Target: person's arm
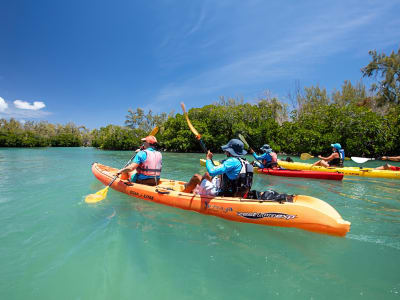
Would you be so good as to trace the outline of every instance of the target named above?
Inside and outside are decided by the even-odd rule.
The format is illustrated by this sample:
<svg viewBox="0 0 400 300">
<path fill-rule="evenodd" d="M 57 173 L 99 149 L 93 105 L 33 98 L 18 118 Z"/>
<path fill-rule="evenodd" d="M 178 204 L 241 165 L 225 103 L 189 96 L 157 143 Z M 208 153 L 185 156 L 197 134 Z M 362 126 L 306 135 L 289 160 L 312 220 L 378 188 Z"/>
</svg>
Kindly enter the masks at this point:
<svg viewBox="0 0 400 300">
<path fill-rule="evenodd" d="M 400 162 L 400 156 L 394 156 L 390 157 L 388 156 L 384 156 L 383 155 L 382 160 L 388 160 L 393 161 Z"/>
<path fill-rule="evenodd" d="M 118 174 L 122 173 L 131 172 L 135 170 L 140 164 L 146 160 L 147 156 L 146 152 L 140 150 L 134 158 L 132 163 L 128 166 L 118 171 Z"/>
<path fill-rule="evenodd" d="M 226 173 L 227 169 L 225 163 L 225 162 L 222 164 L 218 166 L 214 166 L 211 160 L 213 156 L 213 155 L 209 150 L 206 157 L 206 167 L 207 171 L 211 177 L 215 177 L 214 176 Z"/>
<path fill-rule="evenodd" d="M 320 155 L 317 157 L 320 158 L 322 160 L 326 161 L 330 161 L 336 158 L 339 158 L 339 154 L 335 152 L 336 153 L 332 153 L 329 157 L 323 157 Z"/>
<path fill-rule="evenodd" d="M 258 155 L 254 152 L 253 151 L 253 156 L 255 159 L 260 161 L 264 159 L 265 154 L 259 155 Z"/>
<path fill-rule="evenodd" d="M 119 170 L 118 173 L 118 174 L 122 173 L 131 172 L 135 170 L 139 165 L 138 163 L 133 163 L 128 166 L 124 168 Z"/>
</svg>

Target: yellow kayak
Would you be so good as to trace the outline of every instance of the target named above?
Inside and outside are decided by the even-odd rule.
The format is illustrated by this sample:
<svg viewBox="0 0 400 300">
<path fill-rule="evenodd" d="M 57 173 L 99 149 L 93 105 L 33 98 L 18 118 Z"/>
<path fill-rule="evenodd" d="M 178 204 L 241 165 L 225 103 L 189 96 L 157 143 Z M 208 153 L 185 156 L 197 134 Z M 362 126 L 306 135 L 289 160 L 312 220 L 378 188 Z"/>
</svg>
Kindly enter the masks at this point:
<svg viewBox="0 0 400 300">
<path fill-rule="evenodd" d="M 312 164 L 307 163 L 295 162 L 290 162 L 278 160 L 278 163 L 281 167 L 292 170 L 309 170 L 327 172 L 340 172 L 347 176 L 373 177 L 378 178 L 400 179 L 400 171 L 382 170 L 376 170 L 372 168 L 348 167 L 331 167 L 327 168 L 320 166 L 316 166 L 312 167 Z"/>
</svg>

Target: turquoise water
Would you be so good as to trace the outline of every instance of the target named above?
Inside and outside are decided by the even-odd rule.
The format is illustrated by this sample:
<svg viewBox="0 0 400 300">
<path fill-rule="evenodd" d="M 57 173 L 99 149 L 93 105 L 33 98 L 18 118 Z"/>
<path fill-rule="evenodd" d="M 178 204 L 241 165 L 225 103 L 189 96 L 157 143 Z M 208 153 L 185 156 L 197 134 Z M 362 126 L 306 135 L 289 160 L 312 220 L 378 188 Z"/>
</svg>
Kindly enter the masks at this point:
<svg viewBox="0 0 400 300">
<path fill-rule="evenodd" d="M 399 299 L 400 293 L 400 180 L 347 177 L 341 182 L 255 175 L 254 187 L 258 189 L 274 189 L 280 192 L 315 196 L 334 206 L 345 220 L 352 222 L 351 232 L 344 238 L 318 234 L 292 228 L 269 227 L 233 222 L 144 201 L 110 190 L 107 199 L 96 205 L 84 204 L 84 196 L 104 187 L 91 175 L 90 164 L 95 161 L 121 168 L 133 153 L 116 151 L 103 151 L 90 148 L 49 148 L 44 149 L 0 149 L 0 299 L 249 299 L 253 298 L 310 299 Z M 200 154 L 164 153 L 163 176 L 173 179 L 186 180 L 195 172 L 203 173 L 205 169 L 199 165 Z M 367 162 L 366 166 L 378 166 L 383 162 Z"/>
</svg>

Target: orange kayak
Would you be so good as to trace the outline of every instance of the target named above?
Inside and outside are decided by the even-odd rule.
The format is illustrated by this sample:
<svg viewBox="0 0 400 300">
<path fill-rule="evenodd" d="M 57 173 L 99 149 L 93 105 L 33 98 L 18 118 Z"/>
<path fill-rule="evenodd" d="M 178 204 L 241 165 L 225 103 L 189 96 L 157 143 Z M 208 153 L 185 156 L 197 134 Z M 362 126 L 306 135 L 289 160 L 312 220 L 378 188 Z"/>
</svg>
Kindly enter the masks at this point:
<svg viewBox="0 0 400 300">
<path fill-rule="evenodd" d="M 333 235 L 344 236 L 349 232 L 351 223 L 342 219 L 339 213 L 331 206 L 327 203 L 319 199 L 313 197 L 301 195 L 295 195 L 292 202 L 279 202 L 268 200 L 262 200 L 248 199 L 233 197 L 220 197 L 206 196 L 183 192 L 185 182 L 166 179 L 160 179 L 158 186 L 150 186 L 128 182 L 117 178 L 111 186 L 115 190 L 127 194 L 133 197 L 155 202 L 166 205 L 197 212 L 203 214 L 216 216 L 232 221 L 284 227 L 294 227 L 314 232 L 329 234 Z M 113 179 L 118 169 L 106 166 L 95 162 L 92 166 L 92 171 L 96 178 L 107 186 Z"/>
</svg>

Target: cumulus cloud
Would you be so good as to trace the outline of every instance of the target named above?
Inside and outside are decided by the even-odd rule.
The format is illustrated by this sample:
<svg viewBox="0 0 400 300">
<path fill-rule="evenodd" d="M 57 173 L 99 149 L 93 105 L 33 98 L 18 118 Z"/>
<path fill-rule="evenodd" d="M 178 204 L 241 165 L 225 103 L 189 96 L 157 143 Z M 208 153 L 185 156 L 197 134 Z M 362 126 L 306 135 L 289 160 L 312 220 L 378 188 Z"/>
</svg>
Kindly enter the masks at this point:
<svg viewBox="0 0 400 300">
<path fill-rule="evenodd" d="M 2 97 L 0 97 L 0 112 L 4 112 L 8 107 L 8 105 Z"/>
<path fill-rule="evenodd" d="M 45 107 L 46 106 L 43 102 L 39 101 L 34 101 L 33 104 L 28 103 L 30 102 L 20 100 L 16 100 L 13 102 L 16 108 L 30 110 L 39 110 Z"/>
</svg>

